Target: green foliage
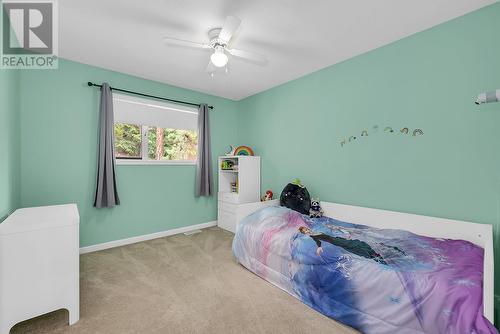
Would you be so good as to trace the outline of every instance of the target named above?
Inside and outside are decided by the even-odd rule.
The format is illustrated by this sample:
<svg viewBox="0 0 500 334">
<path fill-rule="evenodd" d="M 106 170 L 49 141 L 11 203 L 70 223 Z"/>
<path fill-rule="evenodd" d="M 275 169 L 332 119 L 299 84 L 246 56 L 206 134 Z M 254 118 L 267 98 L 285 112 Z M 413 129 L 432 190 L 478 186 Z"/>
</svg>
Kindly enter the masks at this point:
<svg viewBox="0 0 500 334">
<path fill-rule="evenodd" d="M 141 157 L 141 127 L 137 125 L 129 124 L 117 123 L 114 125 L 115 147 L 115 153 L 117 157 Z"/>
<path fill-rule="evenodd" d="M 197 135 L 196 131 L 173 129 L 164 129 L 164 154 L 162 160 L 195 160 L 197 152 Z M 150 127 L 148 133 L 148 157 L 153 160 L 155 159 L 156 147 L 157 142 L 156 133 L 156 128 Z"/>
<path fill-rule="evenodd" d="M 164 129 L 164 139 L 163 137 L 164 153 L 161 160 L 195 160 L 197 153 L 197 131 L 173 129 Z M 141 126 L 132 124 L 116 123 L 114 127 L 115 143 L 115 151 L 116 157 L 141 157 Z M 157 140 L 156 135 L 156 127 L 149 127 L 148 132 L 148 159 L 155 160 Z"/>
</svg>

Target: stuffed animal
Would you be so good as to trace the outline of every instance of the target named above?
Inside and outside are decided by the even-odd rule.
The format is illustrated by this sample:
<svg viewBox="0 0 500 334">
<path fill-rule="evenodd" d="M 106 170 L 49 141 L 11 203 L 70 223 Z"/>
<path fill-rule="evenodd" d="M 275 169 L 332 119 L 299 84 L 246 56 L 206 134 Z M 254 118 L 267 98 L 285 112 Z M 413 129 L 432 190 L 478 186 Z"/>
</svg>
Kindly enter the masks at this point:
<svg viewBox="0 0 500 334">
<path fill-rule="evenodd" d="M 267 190 L 264 196 L 262 196 L 261 201 L 269 201 L 273 199 L 273 192 L 271 190 Z"/>
<path fill-rule="evenodd" d="M 295 179 L 292 183 L 287 184 L 283 190 L 280 197 L 280 205 L 291 209 L 306 215 L 309 214 L 310 204 L 311 204 L 310 197 L 309 193 L 304 185 L 300 181 L 299 179 Z"/>
<path fill-rule="evenodd" d="M 311 201 L 310 209 L 309 212 L 309 216 L 312 218 L 319 218 L 323 216 L 323 210 L 320 205 L 320 201 L 319 198 L 315 199 L 314 197 Z"/>
</svg>

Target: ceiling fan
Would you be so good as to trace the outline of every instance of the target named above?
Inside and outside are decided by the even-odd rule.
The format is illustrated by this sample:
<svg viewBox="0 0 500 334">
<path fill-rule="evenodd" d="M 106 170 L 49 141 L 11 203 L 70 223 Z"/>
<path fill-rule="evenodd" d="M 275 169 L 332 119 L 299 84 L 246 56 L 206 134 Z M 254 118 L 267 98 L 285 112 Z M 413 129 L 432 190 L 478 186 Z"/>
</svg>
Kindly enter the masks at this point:
<svg viewBox="0 0 500 334">
<path fill-rule="evenodd" d="M 228 54 L 237 58 L 248 60 L 251 62 L 262 66 L 267 64 L 267 58 L 261 54 L 231 48 L 228 46 L 234 42 L 232 38 L 238 29 L 241 23 L 240 19 L 234 16 L 228 16 L 222 28 L 214 28 L 208 31 L 209 43 L 201 43 L 178 39 L 167 37 L 164 38 L 164 42 L 168 45 L 184 47 L 196 48 L 200 49 L 213 50 L 206 70 L 212 78 L 217 68 L 225 68 L 225 72 L 228 73 Z"/>
</svg>

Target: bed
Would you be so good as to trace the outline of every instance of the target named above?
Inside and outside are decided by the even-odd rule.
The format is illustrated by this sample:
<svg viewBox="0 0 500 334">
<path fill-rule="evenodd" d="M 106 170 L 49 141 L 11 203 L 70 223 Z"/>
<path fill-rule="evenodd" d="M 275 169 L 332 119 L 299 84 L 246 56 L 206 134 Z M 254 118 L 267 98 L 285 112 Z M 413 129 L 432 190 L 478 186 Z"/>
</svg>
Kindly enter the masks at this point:
<svg viewBox="0 0 500 334">
<path fill-rule="evenodd" d="M 251 204 L 246 206 L 248 216 L 239 222 L 233 243 L 233 252 L 237 260 L 246 268 L 320 312 L 367 334 L 412 333 L 498 333 L 491 323 L 493 319 L 493 251 L 491 226 L 409 214 L 322 202 L 326 218 L 311 218 L 280 206 L 275 202 L 264 204 Z"/>
</svg>

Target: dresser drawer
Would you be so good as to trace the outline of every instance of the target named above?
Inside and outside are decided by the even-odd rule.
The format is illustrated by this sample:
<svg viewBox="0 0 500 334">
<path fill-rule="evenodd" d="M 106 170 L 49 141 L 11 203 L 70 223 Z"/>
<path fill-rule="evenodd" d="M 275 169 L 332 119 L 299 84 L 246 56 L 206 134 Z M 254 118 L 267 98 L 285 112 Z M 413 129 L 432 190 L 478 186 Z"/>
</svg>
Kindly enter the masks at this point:
<svg viewBox="0 0 500 334">
<path fill-rule="evenodd" d="M 220 192 L 219 191 L 218 196 L 219 201 L 230 202 L 228 203 L 233 203 L 237 204 L 239 201 L 239 197 L 238 193 L 224 192 Z"/>
<path fill-rule="evenodd" d="M 229 202 L 218 201 L 218 209 L 229 213 L 236 214 L 237 212 L 237 208 L 238 208 L 237 204 L 227 203 Z"/>
<path fill-rule="evenodd" d="M 222 228 L 231 232 L 235 233 L 237 221 L 237 215 L 220 209 L 218 211 L 218 226 Z"/>
</svg>

